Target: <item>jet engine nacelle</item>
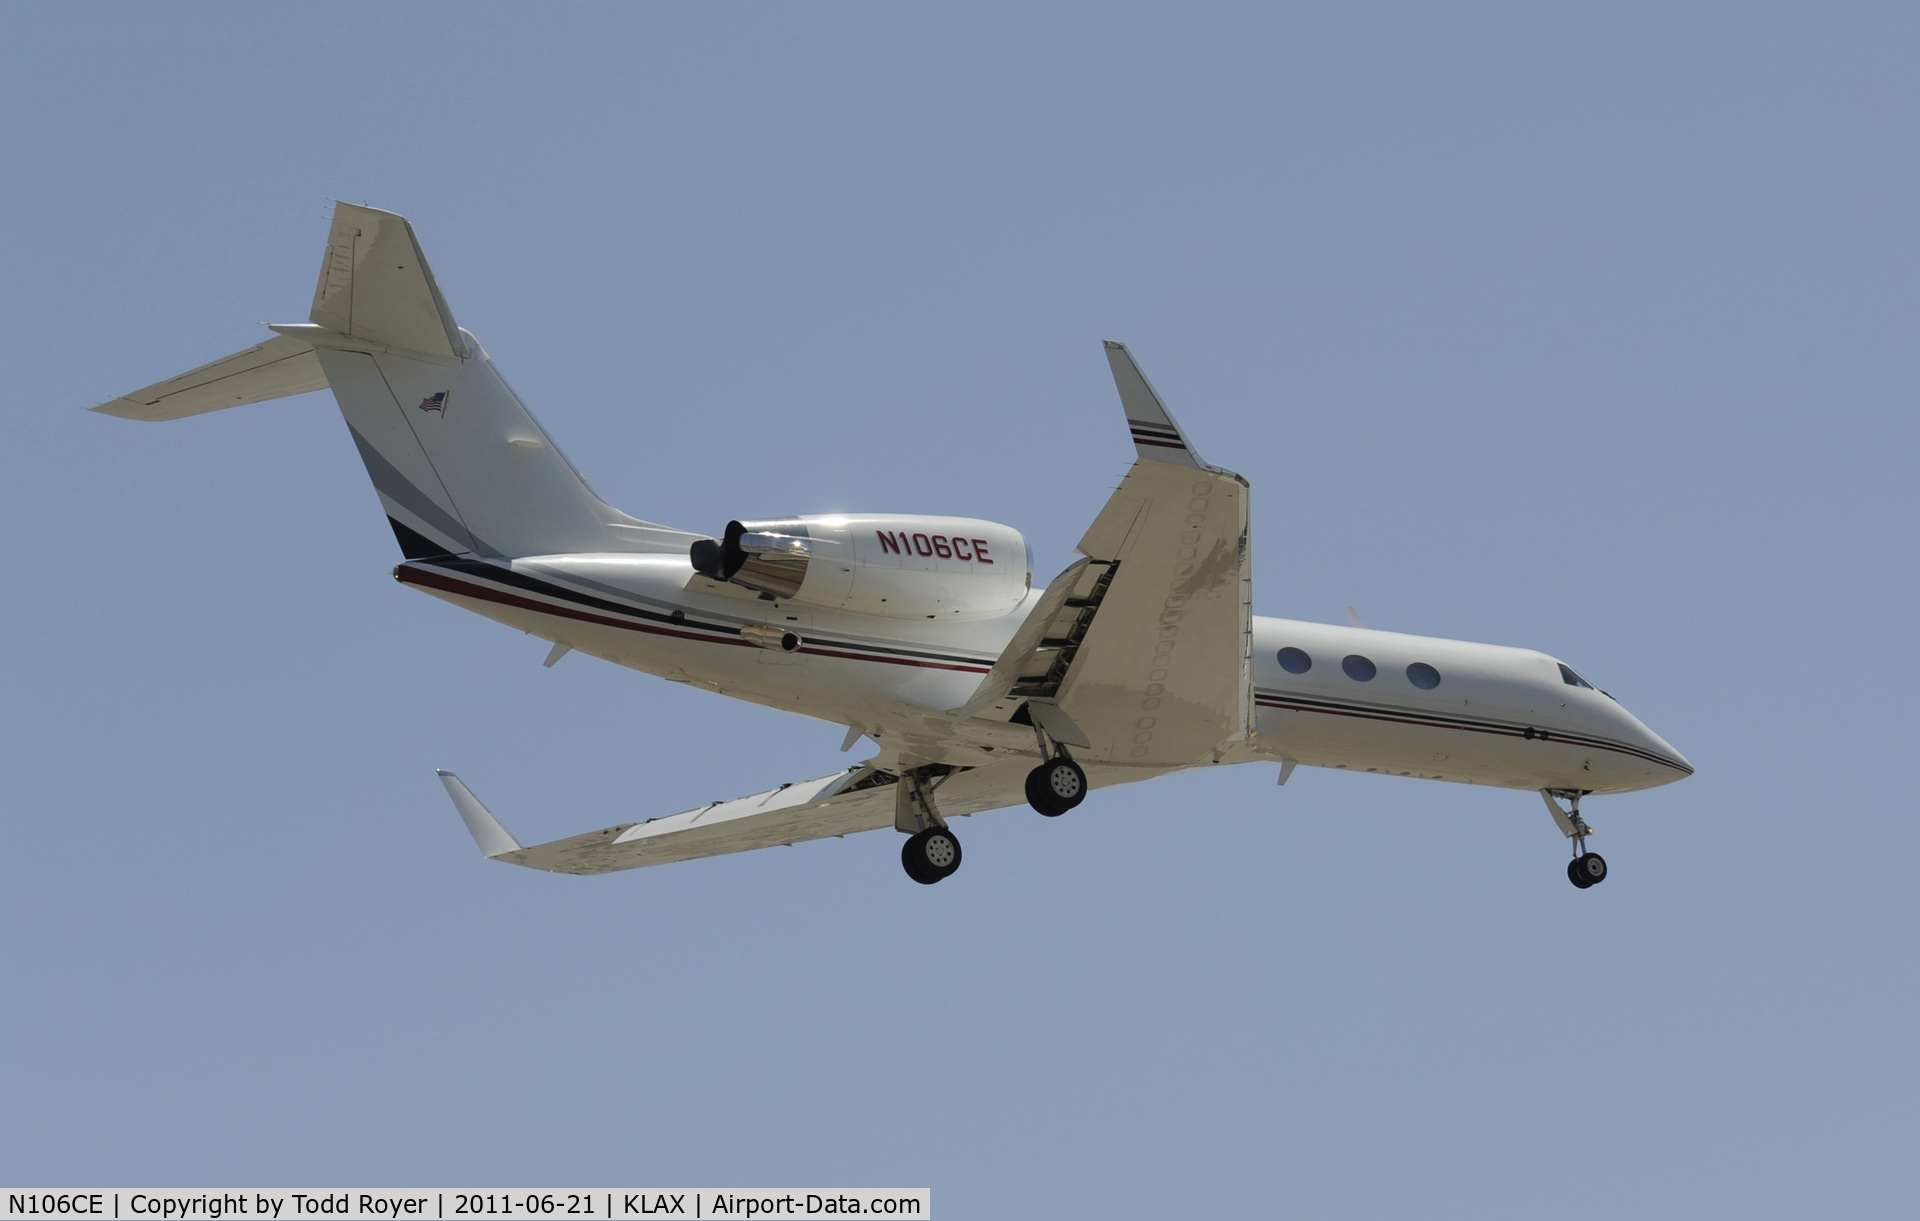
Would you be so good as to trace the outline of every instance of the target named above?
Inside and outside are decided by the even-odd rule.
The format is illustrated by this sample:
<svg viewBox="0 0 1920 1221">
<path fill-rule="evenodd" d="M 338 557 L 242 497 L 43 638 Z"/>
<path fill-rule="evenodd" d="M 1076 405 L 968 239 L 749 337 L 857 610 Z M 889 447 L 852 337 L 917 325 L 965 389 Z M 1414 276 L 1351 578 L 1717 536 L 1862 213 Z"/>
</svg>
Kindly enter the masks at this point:
<svg viewBox="0 0 1920 1221">
<path fill-rule="evenodd" d="M 689 553 L 696 570 L 712 579 L 731 582 L 778 601 L 849 612 L 901 618 L 976 619 L 1005 615 L 1019 605 L 1032 585 L 1025 537 L 1007 526 L 974 519 L 892 515 L 825 515 L 729 523 L 723 538 L 694 542 Z"/>
</svg>

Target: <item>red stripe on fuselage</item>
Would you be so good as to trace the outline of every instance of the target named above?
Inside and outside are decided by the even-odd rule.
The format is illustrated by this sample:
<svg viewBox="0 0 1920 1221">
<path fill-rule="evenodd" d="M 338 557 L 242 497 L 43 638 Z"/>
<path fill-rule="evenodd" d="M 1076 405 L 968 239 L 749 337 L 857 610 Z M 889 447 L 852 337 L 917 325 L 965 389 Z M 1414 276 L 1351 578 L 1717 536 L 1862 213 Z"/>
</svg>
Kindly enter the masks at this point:
<svg viewBox="0 0 1920 1221">
<path fill-rule="evenodd" d="M 1525 729 L 1435 719 L 1414 714 L 1397 714 L 1383 711 L 1373 712 L 1285 702 L 1273 697 L 1256 697 L 1257 706 L 1293 711 L 1380 721 L 1411 726 L 1449 729 L 1525 739 Z M 1691 775 L 1693 771 L 1663 757 L 1629 746 L 1568 732 L 1548 730 L 1543 737 L 1538 730 L 1535 737 L 1545 742 L 1598 748 L 1639 758 Z"/>
<path fill-rule="evenodd" d="M 742 638 L 696 632 L 605 616 L 562 605 L 541 602 L 456 578 L 443 573 L 402 565 L 395 570 L 395 578 L 402 582 L 512 607 L 593 624 L 693 641 L 736 647 L 759 648 Z M 803 644 L 798 653 L 918 668 L 929 668 L 979 674 L 989 673 L 990 667 L 878 656 Z"/>
</svg>

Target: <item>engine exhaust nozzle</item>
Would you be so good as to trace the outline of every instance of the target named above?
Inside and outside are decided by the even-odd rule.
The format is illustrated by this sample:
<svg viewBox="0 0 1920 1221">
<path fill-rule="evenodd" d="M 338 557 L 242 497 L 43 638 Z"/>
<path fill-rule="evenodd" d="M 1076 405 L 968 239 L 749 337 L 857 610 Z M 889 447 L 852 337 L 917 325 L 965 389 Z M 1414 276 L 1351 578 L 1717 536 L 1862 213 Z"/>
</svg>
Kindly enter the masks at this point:
<svg viewBox="0 0 1920 1221">
<path fill-rule="evenodd" d="M 695 570 L 712 579 L 731 582 L 775 599 L 793 598 L 805 581 L 811 553 L 806 524 L 793 520 L 747 523 L 729 521 L 723 540 L 701 539 L 690 545 L 690 559 Z"/>
</svg>

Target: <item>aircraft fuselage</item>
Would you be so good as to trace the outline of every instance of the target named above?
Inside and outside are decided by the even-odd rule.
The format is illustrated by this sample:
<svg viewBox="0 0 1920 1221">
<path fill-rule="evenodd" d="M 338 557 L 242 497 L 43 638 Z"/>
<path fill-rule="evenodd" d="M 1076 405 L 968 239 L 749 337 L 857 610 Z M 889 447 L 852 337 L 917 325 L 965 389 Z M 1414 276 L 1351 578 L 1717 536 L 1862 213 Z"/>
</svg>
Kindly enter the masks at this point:
<svg viewBox="0 0 1920 1221">
<path fill-rule="evenodd" d="M 689 560 L 671 554 L 544 556 L 512 561 L 413 560 L 394 570 L 399 581 L 532 634 L 627 667 L 737 698 L 860 729 L 885 748 L 924 762 L 971 766 L 1038 751 L 1031 728 L 1019 724 L 953 723 L 951 712 L 968 698 L 1037 601 L 1037 591 L 1010 614 L 989 620 L 921 624 L 805 608 L 701 586 Z M 1583 684 L 1557 660 L 1537 651 L 1358 628 L 1255 616 L 1252 643 L 1256 733 L 1246 742 L 1184 766 L 1268 759 L 1336 769 L 1514 788 L 1616 793 L 1662 785 L 1692 774 L 1685 759 L 1610 696 Z M 1147 778 L 1180 768 L 1127 766 L 1125 758 L 1085 758 L 1095 786 Z M 792 652 L 755 646 L 740 634 L 751 624 L 790 629 L 801 641 Z M 1138 733 L 1149 735 L 1165 712 L 1151 694 L 1140 698 Z"/>
</svg>

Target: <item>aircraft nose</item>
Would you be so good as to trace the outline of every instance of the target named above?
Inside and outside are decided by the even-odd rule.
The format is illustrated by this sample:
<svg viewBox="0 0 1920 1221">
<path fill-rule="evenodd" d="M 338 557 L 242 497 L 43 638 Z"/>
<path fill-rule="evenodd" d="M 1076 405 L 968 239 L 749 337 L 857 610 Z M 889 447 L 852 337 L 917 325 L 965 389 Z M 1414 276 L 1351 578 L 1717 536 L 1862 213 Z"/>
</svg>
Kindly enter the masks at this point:
<svg viewBox="0 0 1920 1221">
<path fill-rule="evenodd" d="M 1643 751 L 1653 766 L 1653 784 L 1668 783 L 1692 775 L 1695 770 L 1691 762 L 1663 738 L 1622 707 L 1622 712 L 1633 727 L 1635 744 Z"/>
</svg>

